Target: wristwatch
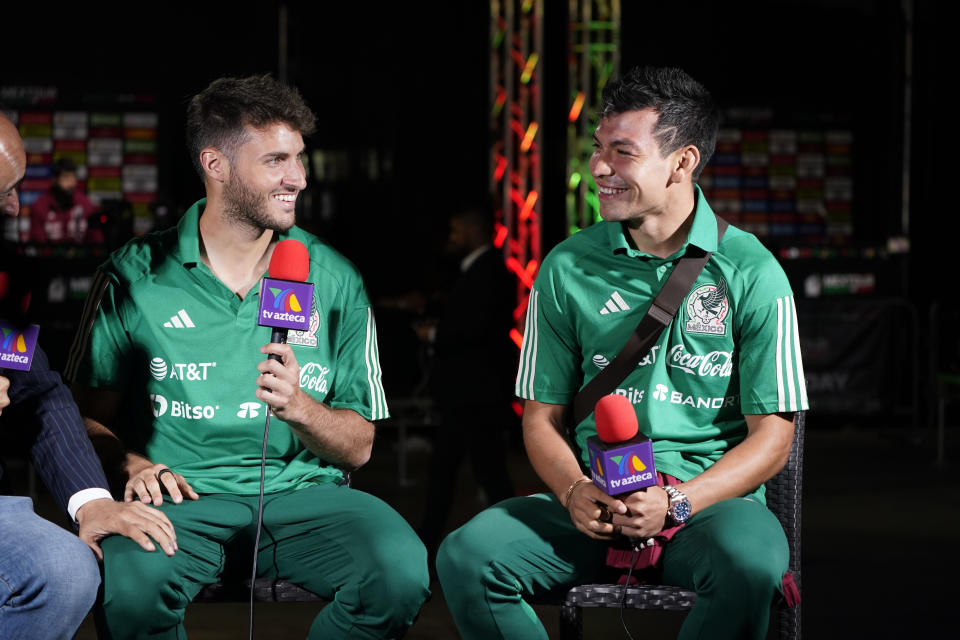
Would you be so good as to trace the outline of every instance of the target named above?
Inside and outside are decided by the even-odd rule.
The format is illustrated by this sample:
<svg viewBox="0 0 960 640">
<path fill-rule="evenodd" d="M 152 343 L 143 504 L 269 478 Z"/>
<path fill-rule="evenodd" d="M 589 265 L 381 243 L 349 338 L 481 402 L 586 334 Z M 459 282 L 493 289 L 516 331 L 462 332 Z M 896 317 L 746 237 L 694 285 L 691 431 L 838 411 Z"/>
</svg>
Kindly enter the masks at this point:
<svg viewBox="0 0 960 640">
<path fill-rule="evenodd" d="M 665 485 L 663 488 L 669 497 L 670 505 L 667 512 L 668 517 L 677 525 L 682 524 L 688 520 L 692 512 L 692 507 L 690 502 L 684 493 L 672 486 Z"/>
</svg>

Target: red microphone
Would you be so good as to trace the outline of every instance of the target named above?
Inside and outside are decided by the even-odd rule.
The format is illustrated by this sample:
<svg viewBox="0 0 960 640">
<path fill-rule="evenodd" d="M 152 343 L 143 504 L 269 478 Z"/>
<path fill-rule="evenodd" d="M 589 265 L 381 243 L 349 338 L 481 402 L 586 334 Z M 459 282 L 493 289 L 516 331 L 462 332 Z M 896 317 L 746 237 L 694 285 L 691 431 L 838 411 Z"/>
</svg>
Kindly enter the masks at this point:
<svg viewBox="0 0 960 640">
<path fill-rule="evenodd" d="M 258 325 L 272 327 L 271 343 L 286 344 L 288 329 L 305 330 L 309 328 L 309 314 L 313 299 L 313 284 L 304 282 L 309 278 L 309 254 L 306 246 L 300 241 L 293 239 L 287 239 L 279 242 L 274 249 L 268 268 L 268 277 L 264 279 L 261 285 L 261 296 Z M 272 354 L 267 357 L 280 361 L 280 356 Z"/>
<path fill-rule="evenodd" d="M 293 239 L 286 239 L 279 242 L 274 249 L 268 268 L 268 274 L 271 278 L 302 282 L 306 281 L 309 276 L 309 254 L 305 245 L 300 241 Z"/>
<path fill-rule="evenodd" d="M 597 434 L 602 441 L 608 443 L 617 443 L 629 440 L 636 436 L 638 432 L 638 422 L 635 409 L 631 402 L 624 396 L 616 394 L 611 394 L 601 398 L 597 403 L 594 411 Z"/>
<path fill-rule="evenodd" d="M 588 437 L 587 442 L 592 480 L 596 486 L 609 495 L 614 496 L 657 484 L 652 443 L 646 436 L 638 433 L 638 423 L 635 406 L 623 395 L 610 394 L 600 399 L 595 406 L 594 412 L 597 435 Z"/>
</svg>

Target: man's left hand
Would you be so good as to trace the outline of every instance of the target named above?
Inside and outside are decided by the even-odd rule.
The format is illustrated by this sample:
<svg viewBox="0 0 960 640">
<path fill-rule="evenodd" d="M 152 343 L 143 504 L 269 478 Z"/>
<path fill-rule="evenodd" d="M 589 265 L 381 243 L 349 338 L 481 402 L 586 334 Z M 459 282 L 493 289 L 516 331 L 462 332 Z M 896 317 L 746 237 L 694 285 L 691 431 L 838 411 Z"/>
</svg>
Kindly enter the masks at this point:
<svg viewBox="0 0 960 640">
<path fill-rule="evenodd" d="M 630 512 L 626 515 L 613 514 L 612 522 L 615 527 L 619 527 L 623 535 L 633 538 L 647 539 L 661 532 L 665 526 L 666 516 L 669 505 L 669 499 L 665 491 L 656 485 L 643 490 L 636 491 L 622 499 Z"/>
<path fill-rule="evenodd" d="M 139 501 L 129 502 L 117 502 L 109 498 L 90 500 L 82 505 L 76 515 L 79 526 L 79 536 L 93 551 L 99 560 L 103 560 L 103 553 L 98 543 L 104 538 L 113 534 L 119 534 L 129 538 L 148 551 L 155 551 L 155 546 L 151 538 L 156 541 L 168 556 L 173 556 L 177 549 L 176 537 L 173 525 L 164 513 Z"/>
<path fill-rule="evenodd" d="M 305 404 L 311 400 L 300 388 L 300 368 L 292 349 L 288 344 L 269 343 L 260 348 L 261 353 L 279 355 L 282 361 L 267 359 L 260 362 L 257 367 L 261 375 L 255 380 L 259 388 L 255 394 L 258 399 L 267 404 L 276 416 L 288 422 L 303 422 L 302 418 L 305 413 Z"/>
</svg>

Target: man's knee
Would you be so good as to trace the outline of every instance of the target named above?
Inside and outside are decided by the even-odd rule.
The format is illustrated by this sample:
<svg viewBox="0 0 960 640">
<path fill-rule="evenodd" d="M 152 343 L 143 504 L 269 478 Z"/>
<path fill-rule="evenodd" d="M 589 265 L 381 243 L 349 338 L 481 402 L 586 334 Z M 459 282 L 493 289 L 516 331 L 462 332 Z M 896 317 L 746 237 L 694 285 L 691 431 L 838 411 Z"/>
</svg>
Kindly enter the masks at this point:
<svg viewBox="0 0 960 640">
<path fill-rule="evenodd" d="M 160 610 L 168 608 L 170 597 L 174 567 L 171 559 L 158 549 L 148 553 L 129 539 L 116 536 L 104 540 L 102 546 L 104 553 L 104 585 L 103 608 L 108 618 L 119 617 L 141 621 L 145 624 Z"/>
<path fill-rule="evenodd" d="M 785 535 L 777 520 L 761 505 L 743 499 L 733 504 L 734 508 L 721 516 L 723 526 L 715 529 L 709 540 L 710 582 L 717 588 L 755 594 L 775 590 L 781 582 L 782 577 L 788 566 L 789 553 Z"/>
<path fill-rule="evenodd" d="M 411 531 L 395 536 L 391 541 L 379 546 L 371 554 L 376 560 L 370 564 L 369 572 L 364 581 L 375 588 L 380 594 L 379 600 L 399 618 L 414 617 L 429 594 L 429 574 L 427 564 L 427 553 L 422 541 Z"/>
<path fill-rule="evenodd" d="M 441 543 L 436 558 L 436 569 L 440 582 L 446 585 L 451 583 L 451 579 L 456 577 L 458 582 L 467 581 L 474 583 L 478 582 L 482 568 L 488 564 L 477 557 L 477 545 L 470 543 L 473 535 L 472 521 L 450 533 Z"/>
<path fill-rule="evenodd" d="M 70 533 L 62 530 L 62 535 L 57 535 L 55 540 L 49 539 L 37 544 L 30 554 L 30 560 L 33 570 L 29 585 L 25 585 L 22 595 L 31 598 L 37 603 L 48 604 L 58 610 L 75 612 L 82 617 L 93 606 L 100 583 L 100 573 L 96 558 L 91 550 L 82 540 Z"/>
</svg>

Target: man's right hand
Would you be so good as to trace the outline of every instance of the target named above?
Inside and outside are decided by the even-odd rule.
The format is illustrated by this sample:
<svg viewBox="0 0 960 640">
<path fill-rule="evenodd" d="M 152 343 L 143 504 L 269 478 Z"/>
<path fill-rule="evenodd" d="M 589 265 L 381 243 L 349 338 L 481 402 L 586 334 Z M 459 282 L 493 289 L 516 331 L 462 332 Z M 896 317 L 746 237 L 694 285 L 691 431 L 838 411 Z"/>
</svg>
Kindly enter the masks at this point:
<svg viewBox="0 0 960 640">
<path fill-rule="evenodd" d="M 198 500 L 199 496 L 183 476 L 172 471 L 167 465 L 154 463 L 144 457 L 134 454 L 128 454 L 126 468 L 128 475 L 128 480 L 125 486 L 124 497 L 125 502 L 131 502 L 137 499 L 146 504 L 152 503 L 156 506 L 163 504 L 163 494 L 164 490 L 170 495 L 174 503 L 178 504 L 182 502 L 184 496 L 192 500 Z"/>
<path fill-rule="evenodd" d="M 622 501 L 609 496 L 599 489 L 591 482 L 587 481 L 577 485 L 570 495 L 567 505 L 571 520 L 577 529 L 594 539 L 609 540 L 615 538 L 619 532 L 605 515 L 600 505 L 604 505 L 608 514 L 618 514 L 623 515 L 627 513 L 627 507 Z M 603 516 L 603 521 L 599 520 Z"/>
<path fill-rule="evenodd" d="M 8 391 L 10 383 L 8 378 L 0 376 L 0 414 L 2 414 L 2 410 L 10 404 L 10 400 L 8 395 Z"/>
<path fill-rule="evenodd" d="M 113 534 L 119 534 L 129 538 L 148 551 L 155 551 L 155 546 L 151 538 L 156 541 L 168 556 L 173 556 L 177 549 L 176 537 L 174 527 L 165 514 L 158 510 L 138 502 L 126 503 L 117 502 L 109 498 L 90 500 L 81 506 L 76 515 L 79 526 L 79 536 L 93 551 L 99 560 L 103 560 L 103 553 L 98 543 L 104 538 Z"/>
</svg>

